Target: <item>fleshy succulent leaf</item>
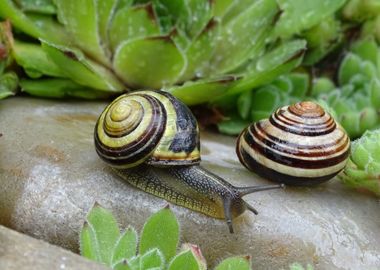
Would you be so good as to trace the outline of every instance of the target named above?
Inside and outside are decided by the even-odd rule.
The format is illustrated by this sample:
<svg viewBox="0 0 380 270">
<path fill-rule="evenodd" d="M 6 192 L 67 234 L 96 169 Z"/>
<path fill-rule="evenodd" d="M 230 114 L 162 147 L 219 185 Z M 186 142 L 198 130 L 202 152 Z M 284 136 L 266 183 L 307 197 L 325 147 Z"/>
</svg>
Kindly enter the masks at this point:
<svg viewBox="0 0 380 270">
<path fill-rule="evenodd" d="M 0 76 L 0 99 L 15 95 L 18 87 L 18 81 L 19 83 L 18 76 L 13 72 L 8 72 L 1 75 Z"/>
<path fill-rule="evenodd" d="M 195 257 L 191 251 L 187 250 L 180 253 L 173 258 L 169 265 L 168 270 L 184 269 L 189 270 L 201 270 L 201 269 Z"/>
<path fill-rule="evenodd" d="M 226 93 L 231 86 L 236 83 L 237 78 L 230 76 L 232 77 L 218 78 L 220 79 L 199 80 L 194 82 L 190 81 L 180 86 L 176 86 L 164 89 L 169 92 L 178 98 L 185 103 L 189 105 L 193 105 L 210 101 L 210 97 L 217 97 L 222 95 Z"/>
<path fill-rule="evenodd" d="M 129 259 L 135 256 L 136 256 L 137 250 L 137 242 L 138 238 L 137 233 L 133 228 L 129 227 L 119 238 L 113 250 L 112 258 L 112 262 L 113 264 L 124 259 Z"/>
<path fill-rule="evenodd" d="M 172 40 L 168 37 L 154 37 L 152 38 L 148 38 L 135 40 L 121 44 L 118 48 L 114 57 L 113 65 L 116 72 L 127 84 L 127 85 L 135 88 L 146 87 L 156 89 L 173 84 L 182 73 L 187 64 L 181 51 L 177 48 Z"/>
<path fill-rule="evenodd" d="M 136 270 L 135 268 L 131 267 L 131 266 L 127 260 L 123 260 L 113 265 L 112 268 L 114 270 Z"/>
<path fill-rule="evenodd" d="M 145 254 L 141 255 L 140 262 L 140 269 L 150 269 L 155 268 L 162 269 L 165 263 L 164 257 L 160 251 L 160 250 L 156 248 L 146 252 Z"/>
<path fill-rule="evenodd" d="M 307 29 L 316 25 L 324 19 L 333 14 L 340 8 L 342 7 L 346 0 L 334 0 L 336 1 L 324 0 L 317 1 L 311 0 L 278 0 L 278 4 L 279 4 L 282 11 L 281 15 L 275 27 L 275 35 L 284 38 L 288 38 L 294 34 L 300 34 L 303 30 Z"/>
<path fill-rule="evenodd" d="M 99 262 L 101 261 L 99 249 L 95 237 L 95 232 L 93 227 L 87 222 L 85 222 L 80 232 L 80 251 L 81 255 L 91 260 L 97 261 Z"/>
<path fill-rule="evenodd" d="M 16 0 L 17 4 L 19 5 L 21 10 L 25 12 L 32 12 L 46 14 L 55 14 L 56 12 L 56 8 L 52 0 Z"/>
<path fill-rule="evenodd" d="M 111 47 L 114 52 L 118 46 L 122 43 L 126 41 L 150 36 L 159 35 L 160 31 L 157 19 L 154 13 L 154 11 L 151 3 L 146 5 L 131 7 L 128 6 L 118 10 L 115 15 L 112 21 L 110 28 L 109 34 Z"/>
<path fill-rule="evenodd" d="M 113 92 L 120 92 L 125 88 L 119 81 L 109 70 L 85 57 L 82 52 L 76 49 L 52 44 L 42 40 L 42 48 L 56 65 L 60 67 L 61 71 L 68 77 L 77 83 L 81 85 L 87 86 L 95 89 Z"/>
<path fill-rule="evenodd" d="M 120 236 L 119 228 L 115 219 L 111 213 L 97 204 L 95 204 L 89 213 L 87 217 L 87 221 L 93 229 L 94 234 L 96 243 L 91 243 L 98 248 L 99 256 L 100 261 L 109 266 L 113 265 L 112 264 L 112 256 L 113 250 L 117 242 L 117 240 Z"/>
<path fill-rule="evenodd" d="M 224 260 L 214 269 L 217 270 L 228 270 L 232 269 L 237 270 L 249 270 L 251 269 L 250 262 L 250 257 L 248 256 L 246 257 L 232 257 Z"/>
<path fill-rule="evenodd" d="M 49 79 L 29 80 L 20 80 L 20 86 L 22 91 L 34 96 L 44 97 L 51 98 L 61 98 L 70 97 L 86 99 L 104 99 L 108 98 L 112 96 L 112 92 L 101 91 L 81 86 L 70 80 L 66 79 L 53 79 Z"/>
<path fill-rule="evenodd" d="M 338 76 L 338 80 L 340 85 L 344 85 L 350 83 L 352 77 L 356 74 L 360 74 L 361 72 L 361 64 L 362 62 L 360 58 L 356 55 L 352 53 L 348 53 L 343 60 L 340 66 Z"/>
<path fill-rule="evenodd" d="M 248 117 L 249 117 L 252 105 L 253 93 L 252 91 L 246 91 L 240 95 L 237 101 L 237 107 L 239 114 L 240 115 L 242 119 L 248 119 Z"/>
<path fill-rule="evenodd" d="M 238 1 L 234 0 L 215 0 L 217 1 L 213 1 L 212 10 L 213 17 L 217 18 L 221 18 L 229 9 L 233 4 L 233 3 Z"/>
<path fill-rule="evenodd" d="M 179 238 L 179 225 L 177 220 L 175 216 L 172 211 L 168 208 L 164 208 L 150 217 L 144 225 L 141 235 L 139 250 L 141 255 L 152 249 L 157 248 L 161 251 L 165 258 L 165 261 L 169 261 L 175 255 L 178 244 Z"/>
<path fill-rule="evenodd" d="M 111 21 L 118 3 L 118 0 L 95 0 L 96 8 L 98 16 L 97 20 L 98 22 L 99 37 L 101 41 L 101 44 L 103 44 L 103 48 L 105 52 L 110 53 L 109 41 L 109 37 L 108 33 Z"/>
<path fill-rule="evenodd" d="M 271 82 L 273 79 L 282 74 L 288 72 L 298 66 L 302 61 L 305 49 L 306 42 L 302 40 L 293 40 L 280 45 L 271 51 L 268 52 L 264 55 L 256 62 L 251 64 L 243 75 L 244 77 L 235 85 L 228 90 L 227 94 L 237 94 L 265 84 Z"/>
<path fill-rule="evenodd" d="M 72 0 L 55 0 L 57 7 L 58 15 L 70 35 L 75 36 L 75 43 L 85 52 L 94 59 L 107 66 L 110 66 L 109 56 L 104 49 L 99 31 L 97 7 L 94 0 L 84 0 L 80 1 Z"/>
<path fill-rule="evenodd" d="M 226 119 L 218 123 L 218 129 L 221 133 L 229 135 L 237 135 L 246 127 L 251 123 L 251 121 L 242 119 L 238 116 L 236 115 L 232 115 L 234 116 L 230 116 Z"/>
<path fill-rule="evenodd" d="M 264 51 L 265 40 L 268 36 L 268 32 L 271 26 L 272 21 L 278 10 L 275 0 L 264 1 L 260 0 L 251 5 L 248 9 L 224 26 L 221 31 L 220 41 L 217 45 L 211 65 L 213 65 L 216 73 L 227 73 L 233 70 L 248 60 L 246 59 L 254 59 Z M 252 33 L 249 29 L 256 29 L 256 31 Z"/>
<path fill-rule="evenodd" d="M 29 77 L 34 78 L 38 78 L 44 75 L 47 75 L 55 77 L 65 77 L 65 75 L 57 65 L 48 57 L 43 49 L 38 44 L 27 43 L 15 41 L 12 47 L 12 53 L 18 65 L 22 66 Z"/>
</svg>

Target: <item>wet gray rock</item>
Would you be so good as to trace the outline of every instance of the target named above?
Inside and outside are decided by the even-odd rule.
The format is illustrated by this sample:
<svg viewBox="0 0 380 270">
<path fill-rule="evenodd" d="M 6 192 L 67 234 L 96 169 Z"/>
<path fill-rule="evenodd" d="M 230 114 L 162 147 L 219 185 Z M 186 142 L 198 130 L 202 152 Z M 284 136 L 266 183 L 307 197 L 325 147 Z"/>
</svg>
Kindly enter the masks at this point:
<svg viewBox="0 0 380 270">
<path fill-rule="evenodd" d="M 106 270 L 107 268 L 102 266 L 61 248 L 19 233 L 4 227 L 0 225 L 0 269 L 5 270 L 28 270 L 32 269 L 47 270 L 55 269 L 70 270 Z"/>
<path fill-rule="evenodd" d="M 87 212 L 96 201 L 114 212 L 122 226 L 130 224 L 140 230 L 144 222 L 150 215 L 166 205 L 165 201 L 133 188 L 118 177 L 96 156 L 93 144 L 93 130 L 95 122 L 105 103 L 74 102 L 62 102 L 19 97 L 5 100 L 0 103 L 0 131 L 3 135 L 0 139 L 0 223 L 33 236 L 75 251 L 78 247 L 78 233 Z M 225 223 L 177 206 L 171 207 L 181 222 L 182 240 L 198 244 L 212 267 L 224 257 L 240 254 L 251 254 L 254 269 L 275 269 L 286 268 L 291 262 L 311 263 L 318 269 L 380 269 L 380 220 L 379 201 L 375 198 L 346 189 L 336 179 L 315 188 L 288 188 L 284 190 L 276 190 L 245 196 L 246 200 L 257 208 L 259 215 L 255 216 L 247 212 L 235 221 L 235 234 L 229 234 Z M 234 152 L 234 138 L 204 132 L 201 136 L 203 165 L 237 185 L 258 185 L 269 183 L 248 171 L 240 165 Z"/>
</svg>

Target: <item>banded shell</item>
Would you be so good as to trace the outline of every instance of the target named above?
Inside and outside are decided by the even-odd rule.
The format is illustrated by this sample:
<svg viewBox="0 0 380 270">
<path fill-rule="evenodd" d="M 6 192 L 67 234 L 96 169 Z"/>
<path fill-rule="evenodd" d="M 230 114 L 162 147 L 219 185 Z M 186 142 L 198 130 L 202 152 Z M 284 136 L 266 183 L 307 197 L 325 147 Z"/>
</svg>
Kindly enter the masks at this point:
<svg viewBox="0 0 380 270">
<path fill-rule="evenodd" d="M 107 106 L 100 116 L 95 127 L 95 147 L 98 154 L 102 159 L 113 167 L 124 168 L 130 168 L 143 163 L 159 166 L 192 165 L 200 162 L 199 132 L 196 120 L 189 109 L 181 102 L 168 93 L 161 91 L 140 91 L 120 96 Z"/>
<path fill-rule="evenodd" d="M 311 185 L 320 183 L 331 179 L 344 168 L 349 156 L 350 140 L 343 128 L 319 105 L 309 101 L 297 103 L 293 105 L 280 108 L 267 119 L 255 123 L 246 128 L 239 136 L 236 149 L 239 159 L 244 166 L 261 176 L 270 180 L 291 185 Z"/>
</svg>

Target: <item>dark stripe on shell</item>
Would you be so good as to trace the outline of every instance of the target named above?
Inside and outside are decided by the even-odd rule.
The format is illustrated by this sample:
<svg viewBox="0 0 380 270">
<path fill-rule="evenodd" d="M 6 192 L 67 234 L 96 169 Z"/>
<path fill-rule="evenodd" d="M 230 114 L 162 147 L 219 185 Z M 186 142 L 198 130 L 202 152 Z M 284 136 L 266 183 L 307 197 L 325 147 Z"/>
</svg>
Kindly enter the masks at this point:
<svg viewBox="0 0 380 270">
<path fill-rule="evenodd" d="M 329 129 L 308 128 L 303 127 L 298 129 L 295 129 L 291 127 L 293 126 L 285 123 L 285 125 L 281 124 L 282 121 L 274 114 L 272 114 L 269 119 L 270 123 L 274 126 L 282 130 L 293 134 L 305 136 L 318 136 L 328 134 L 335 130 L 336 125 L 334 122 L 333 126 L 328 128 Z"/>
<path fill-rule="evenodd" d="M 277 150 L 284 153 L 295 155 L 303 157 L 319 157 L 328 156 L 341 151 L 346 147 L 349 142 L 348 137 L 344 135 L 332 143 L 313 146 L 301 145 L 290 143 L 286 141 L 278 139 L 272 141 L 265 138 L 267 137 L 274 138 L 263 130 L 259 122 L 250 127 L 250 131 L 254 137 L 255 137 L 269 148 Z M 341 144 L 339 147 L 335 148 L 328 151 L 324 150 L 339 144 Z M 247 132 L 246 136 L 252 136 Z M 257 130 L 258 129 L 264 136 L 259 133 Z M 311 152 L 310 150 L 320 150 Z M 344 142 L 342 144 L 341 143 L 344 138 Z M 282 146 L 285 145 L 286 147 Z"/>
<path fill-rule="evenodd" d="M 157 106 L 154 106 L 152 112 L 151 120 L 148 126 L 150 129 L 144 132 L 140 137 L 135 139 L 132 143 L 122 147 L 111 148 L 103 144 L 95 131 L 95 142 L 96 150 L 100 157 L 106 162 L 112 165 L 119 166 L 126 164 L 132 164 L 140 160 L 144 160 L 149 157 L 149 155 L 156 147 L 158 143 L 161 138 L 165 128 L 166 122 L 166 112 L 161 102 L 155 102 Z M 96 130 L 99 123 L 97 123 L 95 129 Z M 145 99 L 149 96 L 144 95 Z M 156 98 L 148 97 L 151 99 L 155 99 Z"/>
<path fill-rule="evenodd" d="M 253 171 L 260 176 L 269 180 L 281 183 L 284 183 L 288 185 L 307 186 L 319 184 L 323 182 L 327 181 L 332 178 L 340 172 L 340 170 L 332 174 L 316 177 L 300 177 L 284 174 L 274 170 L 266 167 L 262 165 L 250 157 L 248 153 L 242 149 L 238 151 L 238 155 L 240 160 L 244 165 L 244 166 Z"/>
<path fill-rule="evenodd" d="M 279 153 L 274 152 L 272 149 L 263 147 L 259 144 L 252 138 L 248 132 L 241 138 L 246 141 L 249 146 L 255 151 L 259 153 L 265 157 L 275 162 L 283 165 L 290 166 L 295 168 L 314 169 L 319 169 L 329 167 L 340 163 L 344 161 L 347 157 L 350 152 L 346 151 L 337 156 L 320 160 L 316 160 L 300 159 L 293 157 L 285 156 Z"/>
</svg>

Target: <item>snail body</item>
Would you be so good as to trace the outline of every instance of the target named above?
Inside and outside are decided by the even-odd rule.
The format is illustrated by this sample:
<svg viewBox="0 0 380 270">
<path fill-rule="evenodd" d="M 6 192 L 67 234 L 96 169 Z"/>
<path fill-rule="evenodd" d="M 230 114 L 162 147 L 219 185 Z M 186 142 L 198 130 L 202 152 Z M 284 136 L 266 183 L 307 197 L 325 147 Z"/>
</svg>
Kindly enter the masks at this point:
<svg viewBox="0 0 380 270">
<path fill-rule="evenodd" d="M 344 168 L 349 156 L 350 140 L 343 128 L 319 105 L 310 101 L 306 101 L 280 108 L 267 119 L 259 121 L 249 126 L 239 135 L 236 150 L 239 159 L 244 166 L 261 176 L 270 180 L 291 185 L 313 185 L 327 181 L 332 178 Z"/>
<path fill-rule="evenodd" d="M 212 217 L 226 220 L 231 233 L 233 232 L 232 219 L 249 210 L 256 214 L 256 210 L 242 199 L 244 195 L 263 190 L 267 190 L 281 187 L 281 185 L 273 185 L 253 187 L 235 187 L 223 179 L 200 166 L 200 142 L 198 125 L 195 118 L 187 107 L 168 93 L 160 91 L 139 91 L 120 96 L 107 106 L 100 116 L 96 124 L 94 135 L 96 151 L 101 159 L 114 168 L 117 174 L 132 185 L 146 192 L 165 199 L 171 202 L 205 214 Z"/>
</svg>

